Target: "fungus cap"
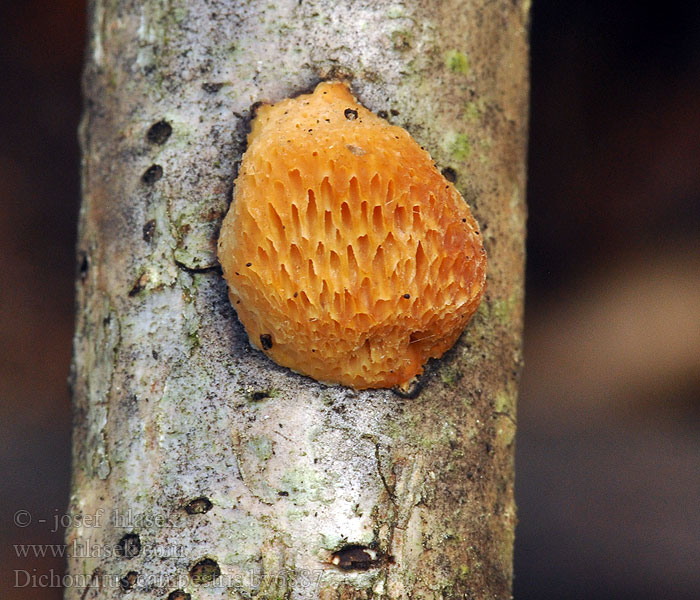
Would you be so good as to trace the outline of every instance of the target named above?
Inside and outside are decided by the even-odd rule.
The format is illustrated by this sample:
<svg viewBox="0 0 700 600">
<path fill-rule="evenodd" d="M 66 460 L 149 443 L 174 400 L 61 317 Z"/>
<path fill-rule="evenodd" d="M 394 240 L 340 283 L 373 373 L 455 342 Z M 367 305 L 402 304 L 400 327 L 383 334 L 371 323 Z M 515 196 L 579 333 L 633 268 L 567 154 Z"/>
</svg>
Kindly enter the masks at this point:
<svg viewBox="0 0 700 600">
<path fill-rule="evenodd" d="M 438 171 L 431 158 L 404 129 L 392 125 L 357 103 L 343 82 L 323 82 L 310 94 L 260 107 L 252 123 L 248 143 L 235 184 L 233 203 L 223 222 L 219 243 L 219 257 L 232 302 L 252 344 L 278 363 L 321 381 L 339 383 L 359 389 L 404 386 L 421 371 L 428 359 L 440 357 L 455 342 L 477 308 L 485 286 L 486 259 L 476 221 L 455 186 Z"/>
</svg>

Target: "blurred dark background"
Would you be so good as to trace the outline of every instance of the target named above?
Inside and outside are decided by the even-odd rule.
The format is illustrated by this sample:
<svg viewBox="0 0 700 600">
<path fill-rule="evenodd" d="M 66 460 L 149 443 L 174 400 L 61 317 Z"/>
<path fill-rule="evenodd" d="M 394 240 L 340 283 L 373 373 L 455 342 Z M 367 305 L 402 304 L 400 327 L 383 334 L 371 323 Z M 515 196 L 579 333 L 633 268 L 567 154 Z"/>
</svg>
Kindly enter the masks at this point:
<svg viewBox="0 0 700 600">
<path fill-rule="evenodd" d="M 700 3 L 671 1 L 648 7 L 642 2 L 534 0 L 532 27 L 532 95 L 528 201 L 530 210 L 525 369 L 521 392 L 517 446 L 517 493 L 520 517 L 516 540 L 515 598 L 698 599 L 700 590 Z M 79 160 L 76 132 L 81 104 L 79 85 L 85 22 L 83 0 L 27 0 L 3 3 L 0 19 L 0 83 L 2 105 L 0 135 L 0 401 L 0 465 L 3 489 L 0 498 L 0 597 L 59 600 L 60 589 L 13 588 L 15 568 L 37 575 L 63 572 L 63 559 L 20 557 L 14 543 L 61 544 L 62 531 L 53 532 L 53 516 L 63 512 L 68 500 L 70 409 L 67 388 L 73 317 L 74 244 L 79 195 Z M 11 521 L 17 510 L 28 510 L 34 521 L 20 529 Z"/>
</svg>

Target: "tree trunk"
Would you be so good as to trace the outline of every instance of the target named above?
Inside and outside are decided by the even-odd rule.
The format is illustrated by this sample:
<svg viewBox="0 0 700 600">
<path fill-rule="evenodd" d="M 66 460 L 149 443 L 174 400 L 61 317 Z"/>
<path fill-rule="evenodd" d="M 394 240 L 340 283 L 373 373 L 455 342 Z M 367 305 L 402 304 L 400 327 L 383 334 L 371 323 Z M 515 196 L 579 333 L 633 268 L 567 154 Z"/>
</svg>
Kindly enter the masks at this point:
<svg viewBox="0 0 700 600">
<path fill-rule="evenodd" d="M 78 245 L 78 302 L 73 372 L 74 402 L 74 459 L 66 598 L 175 598 L 346 599 L 510 598 L 514 528 L 513 467 L 516 386 L 521 360 L 525 207 L 524 203 L 527 94 L 527 31 L 529 0 L 442 0 L 282 0 L 267 2 L 224 0 L 92 0 L 85 77 L 86 108 L 82 126 L 83 192 Z M 488 290 L 480 309 L 454 348 L 432 366 L 418 397 L 403 398 L 387 390 L 357 392 L 296 375 L 251 348 L 228 300 L 216 257 L 217 232 L 231 198 L 235 170 L 242 153 L 251 105 L 310 90 L 320 79 L 347 79 L 360 102 L 405 128 L 429 151 L 440 168 L 450 169 L 482 228 L 489 261 Z"/>
</svg>

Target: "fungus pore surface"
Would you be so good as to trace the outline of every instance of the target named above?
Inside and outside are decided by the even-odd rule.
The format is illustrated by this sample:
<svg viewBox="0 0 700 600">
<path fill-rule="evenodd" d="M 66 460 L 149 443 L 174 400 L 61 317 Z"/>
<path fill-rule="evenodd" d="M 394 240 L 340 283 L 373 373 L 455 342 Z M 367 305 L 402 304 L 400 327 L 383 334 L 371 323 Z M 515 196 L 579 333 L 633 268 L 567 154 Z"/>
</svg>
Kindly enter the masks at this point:
<svg viewBox="0 0 700 600">
<path fill-rule="evenodd" d="M 253 344 L 278 363 L 321 381 L 340 383 L 357 389 L 406 386 L 430 358 L 438 358 L 454 343 L 477 308 L 485 286 L 486 259 L 477 224 L 457 188 L 438 171 L 431 158 L 402 127 L 393 126 L 357 103 L 343 82 L 323 82 L 312 93 L 261 107 L 252 123 L 248 143 L 234 187 L 234 200 L 221 228 L 219 255 L 232 303 Z"/>
</svg>

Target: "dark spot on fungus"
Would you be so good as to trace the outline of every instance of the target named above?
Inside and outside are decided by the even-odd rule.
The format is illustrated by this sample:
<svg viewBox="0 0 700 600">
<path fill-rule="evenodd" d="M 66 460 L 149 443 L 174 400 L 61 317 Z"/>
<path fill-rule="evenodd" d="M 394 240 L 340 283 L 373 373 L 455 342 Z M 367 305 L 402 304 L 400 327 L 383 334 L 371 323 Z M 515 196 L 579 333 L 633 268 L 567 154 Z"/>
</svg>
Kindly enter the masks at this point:
<svg viewBox="0 0 700 600">
<path fill-rule="evenodd" d="M 263 350 L 267 350 L 271 349 L 273 345 L 273 341 L 271 335 L 269 334 L 261 334 L 260 337 L 260 342 L 263 349 Z"/>
<path fill-rule="evenodd" d="M 410 294 L 407 293 L 403 295 L 403 298 L 406 299 L 410 299 Z"/>
<path fill-rule="evenodd" d="M 138 555 L 141 550 L 141 543 L 138 534 L 132 533 L 127 533 L 119 541 L 116 548 L 117 554 L 125 558 L 130 559 Z"/>
<path fill-rule="evenodd" d="M 354 109 L 350 108 L 346 108 L 348 109 L 345 109 L 344 114 L 345 118 L 349 120 L 353 120 L 357 119 L 358 115 L 358 111 Z"/>
<path fill-rule="evenodd" d="M 89 262 L 87 253 L 84 251 L 80 251 L 78 254 L 78 274 L 81 281 L 85 281 L 89 268 Z"/>
<path fill-rule="evenodd" d="M 172 126 L 164 120 L 154 123 L 149 129 L 147 133 L 147 140 L 151 143 L 161 145 L 165 143 L 172 133 Z"/>
<path fill-rule="evenodd" d="M 119 584 L 122 591 L 127 592 L 131 591 L 136 583 L 138 577 L 138 573 L 134 571 L 129 571 L 124 577 L 120 579 Z"/>
<path fill-rule="evenodd" d="M 191 600 L 191 595 L 181 590 L 175 590 L 168 595 L 167 600 Z"/>
<path fill-rule="evenodd" d="M 467 219 L 465 218 L 463 218 L 462 221 L 464 223 L 466 223 Z"/>
<path fill-rule="evenodd" d="M 222 88 L 224 84 L 222 83 L 216 83 L 204 82 L 201 87 L 204 91 L 208 93 L 213 94 L 217 92 Z"/>
<path fill-rule="evenodd" d="M 218 578 L 222 574 L 218 563 L 214 560 L 207 557 L 196 562 L 191 568 L 189 573 L 191 578 L 194 583 L 199 585 L 211 582 Z"/>
<path fill-rule="evenodd" d="M 383 562 L 384 558 L 378 551 L 369 547 L 358 545 L 347 545 L 332 555 L 330 563 L 342 570 L 366 570 L 372 567 L 378 566 Z"/>
<path fill-rule="evenodd" d="M 147 242 L 151 241 L 156 228 L 156 223 L 154 219 L 151 219 L 144 224 L 142 232 L 143 234 L 143 240 Z"/>
<path fill-rule="evenodd" d="M 442 174 L 445 178 L 446 179 L 452 183 L 455 183 L 457 179 L 457 174 L 454 168 L 450 167 L 445 167 L 441 172 Z"/>
<path fill-rule="evenodd" d="M 251 264 L 253 263 L 249 262 L 244 266 L 249 267 L 253 265 Z"/>
<path fill-rule="evenodd" d="M 271 397 L 269 392 L 267 391 L 255 391 L 251 396 L 251 400 L 254 402 L 262 401 L 263 400 Z"/>
<path fill-rule="evenodd" d="M 151 185 L 160 180 L 163 174 L 163 170 L 161 166 L 156 164 L 153 164 L 144 172 L 141 178 L 142 182 L 147 185 Z"/>
<path fill-rule="evenodd" d="M 209 511 L 213 506 L 212 502 L 205 496 L 201 496 L 192 500 L 184 507 L 187 514 L 192 515 L 199 514 L 203 514 Z"/>
</svg>

